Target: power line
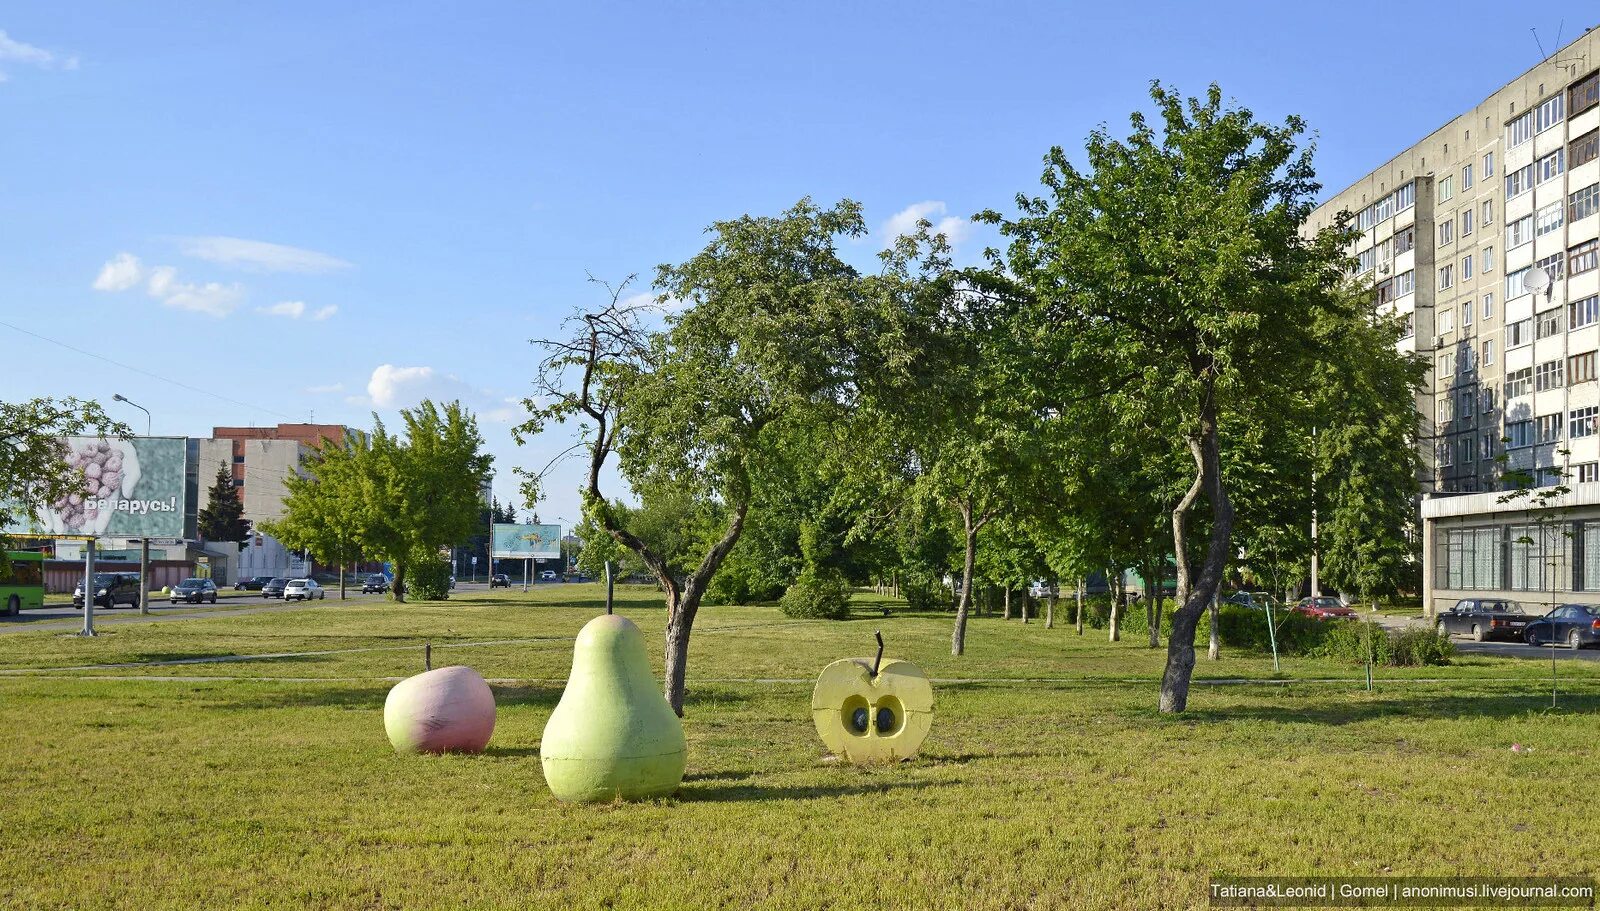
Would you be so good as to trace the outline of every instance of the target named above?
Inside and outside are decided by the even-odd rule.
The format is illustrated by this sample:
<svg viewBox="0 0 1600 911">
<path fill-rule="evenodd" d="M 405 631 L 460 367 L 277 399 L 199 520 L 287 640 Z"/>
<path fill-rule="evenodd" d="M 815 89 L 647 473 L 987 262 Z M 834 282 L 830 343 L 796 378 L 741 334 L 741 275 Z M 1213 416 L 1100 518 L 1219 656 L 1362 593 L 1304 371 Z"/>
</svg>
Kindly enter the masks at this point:
<svg viewBox="0 0 1600 911">
<path fill-rule="evenodd" d="M 227 403 L 293 421 L 293 417 L 270 409 L 233 399 L 209 390 L 193 386 L 74 346 L 4 321 L 0 319 L 0 325 L 66 349 L 178 387 L 188 391 L 205 395 Z"/>
</svg>

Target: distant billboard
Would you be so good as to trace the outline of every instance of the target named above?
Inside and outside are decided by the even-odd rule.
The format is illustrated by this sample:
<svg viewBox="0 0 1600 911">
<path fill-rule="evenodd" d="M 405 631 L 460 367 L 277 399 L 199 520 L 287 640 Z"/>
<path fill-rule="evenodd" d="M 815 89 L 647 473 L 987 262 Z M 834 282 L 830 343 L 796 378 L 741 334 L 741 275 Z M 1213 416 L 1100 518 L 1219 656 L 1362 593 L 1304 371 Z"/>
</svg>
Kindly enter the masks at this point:
<svg viewBox="0 0 1600 911">
<path fill-rule="evenodd" d="M 24 518 L 6 531 L 15 534 L 78 536 L 158 537 L 182 539 L 185 535 L 187 447 L 185 438 L 130 437 L 126 438 L 65 437 L 68 469 L 81 479 L 81 491 L 47 504 L 36 517 Z"/>
<path fill-rule="evenodd" d="M 492 525 L 492 558 L 533 559 L 554 559 L 561 557 L 560 546 L 562 531 L 560 525 L 520 524 L 497 524 Z"/>
</svg>

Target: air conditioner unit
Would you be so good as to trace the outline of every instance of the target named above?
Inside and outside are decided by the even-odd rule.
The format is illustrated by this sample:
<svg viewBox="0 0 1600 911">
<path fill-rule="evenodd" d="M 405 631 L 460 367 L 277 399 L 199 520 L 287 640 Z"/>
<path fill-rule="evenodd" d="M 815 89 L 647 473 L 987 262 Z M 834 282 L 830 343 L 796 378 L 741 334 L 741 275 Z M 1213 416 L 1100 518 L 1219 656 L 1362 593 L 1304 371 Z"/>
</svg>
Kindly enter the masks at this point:
<svg viewBox="0 0 1600 911">
<path fill-rule="evenodd" d="M 1388 274 L 1391 270 L 1389 263 L 1380 263 L 1378 266 L 1378 271 L 1382 274 Z"/>
<path fill-rule="evenodd" d="M 1435 338 L 1435 348 L 1443 348 L 1447 346 L 1447 341 L 1446 337 L 1442 335 Z"/>
</svg>

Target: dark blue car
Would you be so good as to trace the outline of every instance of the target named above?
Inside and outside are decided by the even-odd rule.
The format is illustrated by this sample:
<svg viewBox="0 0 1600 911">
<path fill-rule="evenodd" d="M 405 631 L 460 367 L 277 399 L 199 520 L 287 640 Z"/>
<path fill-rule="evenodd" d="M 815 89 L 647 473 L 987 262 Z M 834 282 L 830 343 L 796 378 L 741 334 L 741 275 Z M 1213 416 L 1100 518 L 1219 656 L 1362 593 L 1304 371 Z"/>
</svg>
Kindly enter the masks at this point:
<svg viewBox="0 0 1600 911">
<path fill-rule="evenodd" d="M 1559 606 L 1544 616 L 1528 624 L 1525 630 L 1525 641 L 1531 645 L 1559 643 L 1573 649 L 1600 643 L 1600 606 L 1580 604 L 1565 604 Z"/>
</svg>

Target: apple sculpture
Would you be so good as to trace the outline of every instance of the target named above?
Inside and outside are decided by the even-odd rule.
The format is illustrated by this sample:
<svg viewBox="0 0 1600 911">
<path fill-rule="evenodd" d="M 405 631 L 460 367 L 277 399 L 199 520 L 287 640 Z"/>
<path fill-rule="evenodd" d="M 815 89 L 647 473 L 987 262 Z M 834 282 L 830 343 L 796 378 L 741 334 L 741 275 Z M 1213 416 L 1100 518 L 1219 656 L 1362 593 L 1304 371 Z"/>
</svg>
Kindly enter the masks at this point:
<svg viewBox="0 0 1600 911">
<path fill-rule="evenodd" d="M 495 726 L 496 706 L 492 691 L 482 676 L 470 667 L 450 666 L 427 671 L 402 681 L 392 688 L 386 699 L 384 711 L 385 730 L 398 753 L 481 752 L 490 740 Z"/>
<path fill-rule="evenodd" d="M 680 720 L 670 707 L 652 674 L 643 635 L 632 621 L 617 615 L 602 615 L 588 622 L 577 636 L 570 675 L 562 696 L 545 727 L 540 746 L 541 763 L 547 784 L 559 800 L 582 802 L 648 798 L 668 795 L 677 789 L 685 772 L 686 744 Z"/>
<path fill-rule="evenodd" d="M 931 682 L 919 667 L 907 661 L 897 660 L 882 663 L 883 641 L 879 633 L 877 659 L 853 658 L 832 662 L 821 672 L 812 697 L 812 713 L 816 728 L 826 747 L 854 763 L 904 760 L 914 756 L 931 728 L 933 697 Z"/>
</svg>

